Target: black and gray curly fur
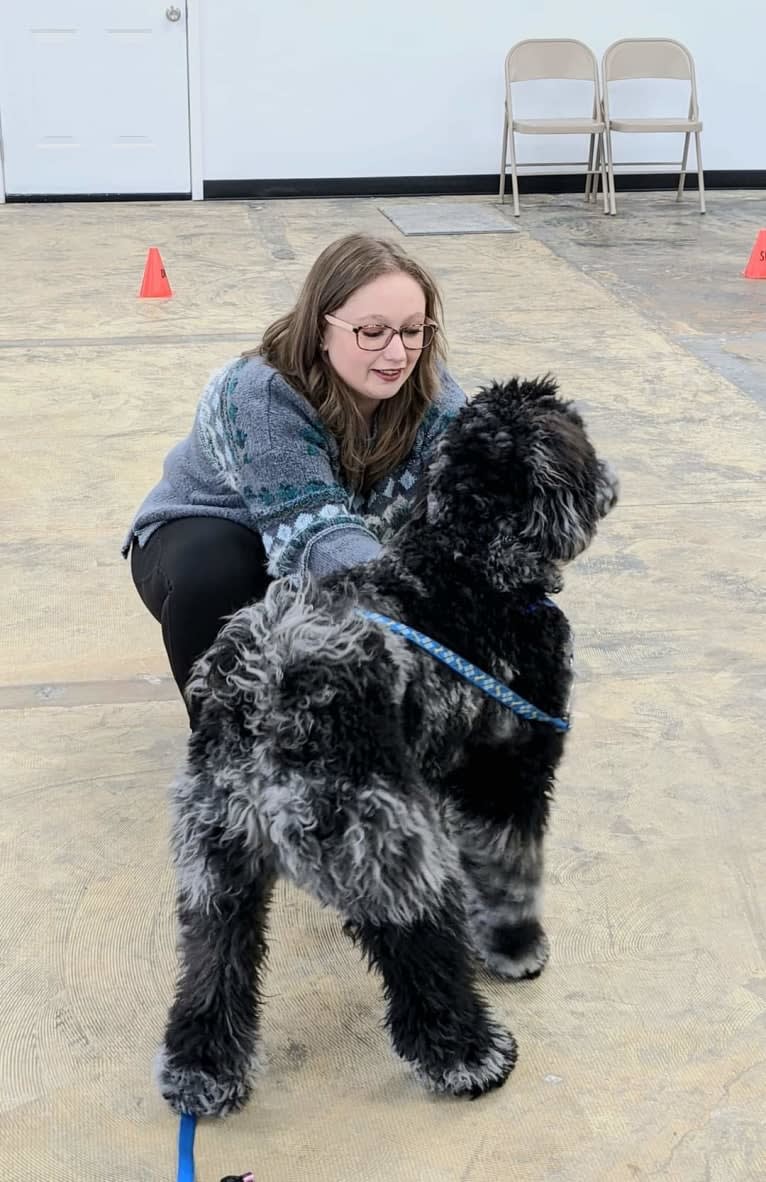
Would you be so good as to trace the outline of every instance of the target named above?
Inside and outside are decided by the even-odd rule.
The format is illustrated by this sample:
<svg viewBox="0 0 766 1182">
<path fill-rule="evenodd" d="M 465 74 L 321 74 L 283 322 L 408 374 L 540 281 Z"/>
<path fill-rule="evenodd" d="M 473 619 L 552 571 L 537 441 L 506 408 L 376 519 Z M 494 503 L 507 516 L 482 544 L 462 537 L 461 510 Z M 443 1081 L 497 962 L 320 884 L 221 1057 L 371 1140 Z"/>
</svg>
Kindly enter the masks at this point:
<svg viewBox="0 0 766 1182">
<path fill-rule="evenodd" d="M 182 968 L 157 1069 L 161 1092 L 177 1111 L 223 1116 L 246 1103 L 254 1074 L 269 900 L 276 878 L 283 875 L 344 916 L 346 930 L 382 977 L 393 1047 L 432 1091 L 475 1097 L 503 1083 L 517 1060 L 515 1039 L 494 1020 L 474 984 L 475 960 L 509 980 L 537 976 L 549 957 L 541 919 L 543 839 L 564 736 L 545 723 L 523 721 L 429 655 L 354 611 L 361 604 L 406 622 L 494 675 L 552 716 L 566 715 L 571 680 L 571 634 L 563 613 L 540 599 L 560 588 L 560 567 L 586 548 L 617 496 L 616 479 L 595 454 L 577 413 L 549 380 L 496 384 L 480 392 L 444 432 L 409 519 L 377 559 L 346 573 L 298 585 L 285 580 L 272 583 L 264 601 L 236 612 L 196 667 L 188 689 L 201 714 L 173 795 L 173 847 L 177 872 Z"/>
</svg>

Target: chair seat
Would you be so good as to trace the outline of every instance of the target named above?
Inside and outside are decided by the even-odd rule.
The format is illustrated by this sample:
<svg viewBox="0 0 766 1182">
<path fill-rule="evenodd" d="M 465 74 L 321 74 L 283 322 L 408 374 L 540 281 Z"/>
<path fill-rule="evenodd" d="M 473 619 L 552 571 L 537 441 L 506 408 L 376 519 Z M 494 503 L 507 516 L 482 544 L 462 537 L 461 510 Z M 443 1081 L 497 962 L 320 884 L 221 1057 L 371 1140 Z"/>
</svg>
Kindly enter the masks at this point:
<svg viewBox="0 0 766 1182">
<path fill-rule="evenodd" d="M 513 120 L 513 131 L 523 134 L 597 134 L 605 131 L 605 124 L 601 121 L 586 117 L 581 118 L 549 118 Z"/>
<path fill-rule="evenodd" d="M 611 118 L 610 123 L 610 130 L 629 133 L 656 132 L 698 132 L 702 130 L 702 121 L 685 118 L 633 118 L 617 119 Z"/>
</svg>

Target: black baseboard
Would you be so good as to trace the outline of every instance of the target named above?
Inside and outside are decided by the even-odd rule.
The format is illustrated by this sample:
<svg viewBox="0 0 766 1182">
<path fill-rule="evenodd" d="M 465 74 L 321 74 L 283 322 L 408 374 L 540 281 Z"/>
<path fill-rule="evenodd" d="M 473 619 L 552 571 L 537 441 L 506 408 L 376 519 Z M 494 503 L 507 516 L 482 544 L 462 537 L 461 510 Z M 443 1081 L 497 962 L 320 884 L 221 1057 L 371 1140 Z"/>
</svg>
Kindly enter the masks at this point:
<svg viewBox="0 0 766 1182">
<path fill-rule="evenodd" d="M 498 193 L 499 178 L 497 174 L 455 175 L 349 178 L 210 180 L 204 182 L 204 198 L 215 199 L 323 198 L 332 197 L 376 197 L 490 195 Z M 558 193 L 581 192 L 585 177 L 580 173 L 550 174 L 520 176 L 520 193 Z M 766 169 L 752 170 L 705 170 L 705 187 L 712 189 L 749 189 L 766 188 Z M 621 173 L 618 168 L 616 175 L 617 191 L 642 191 L 674 189 L 678 182 L 678 173 Z M 687 186 L 691 191 L 697 188 L 696 172 L 687 174 Z M 510 178 L 506 191 L 510 196 Z"/>
<path fill-rule="evenodd" d="M 206 199 L 236 199 L 245 200 L 347 197 L 387 198 L 391 197 L 493 195 L 498 192 L 499 178 L 497 174 L 452 175 L 348 178 L 222 179 L 204 181 L 203 194 Z M 184 201 L 192 199 L 189 192 L 124 194 L 104 193 L 62 194 L 6 194 L 7 203 L 110 202 Z M 520 175 L 519 184 L 521 194 L 548 194 L 581 192 L 585 177 L 580 173 Z M 705 170 L 705 184 L 708 189 L 766 189 L 766 169 L 746 170 Z M 616 173 L 617 191 L 644 191 L 673 189 L 677 186 L 678 173 Z M 696 173 L 689 172 L 686 185 L 691 191 L 697 188 Z M 510 178 L 505 189 L 510 199 Z"/>
<path fill-rule="evenodd" d="M 165 193 L 119 194 L 109 193 L 59 194 L 6 194 L 6 203 L 55 203 L 78 202 L 115 202 L 178 201 L 191 200 L 191 195 L 188 191 L 184 193 Z"/>
</svg>

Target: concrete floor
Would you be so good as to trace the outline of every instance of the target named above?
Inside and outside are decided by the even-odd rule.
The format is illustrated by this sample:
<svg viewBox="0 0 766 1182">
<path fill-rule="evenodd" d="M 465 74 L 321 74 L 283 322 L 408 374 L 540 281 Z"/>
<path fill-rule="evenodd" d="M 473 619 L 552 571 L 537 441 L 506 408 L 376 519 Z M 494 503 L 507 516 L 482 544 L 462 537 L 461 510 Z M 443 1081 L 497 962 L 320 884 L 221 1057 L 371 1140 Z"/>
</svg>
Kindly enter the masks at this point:
<svg viewBox="0 0 766 1182">
<path fill-rule="evenodd" d="M 584 409 L 597 444 L 621 471 L 624 498 L 592 549 L 571 571 L 562 599 L 578 636 L 575 725 L 561 775 L 548 858 L 547 917 L 555 954 L 541 979 L 515 987 L 485 981 L 486 993 L 519 1037 L 521 1061 L 505 1089 L 475 1104 L 430 1099 L 387 1049 L 378 987 L 342 937 L 336 917 L 283 889 L 274 913 L 265 1031 L 269 1070 L 247 1112 L 223 1124 L 202 1124 L 197 1139 L 198 1182 L 252 1169 L 258 1182 L 518 1182 L 659 1179 L 724 1182 L 766 1177 L 766 919 L 766 809 L 763 788 L 766 388 L 766 285 L 739 278 L 766 208 L 762 194 L 711 193 L 705 219 L 667 194 L 625 195 L 614 220 L 570 197 L 526 199 L 518 234 L 446 235 L 402 239 L 442 280 L 453 371 L 469 390 L 490 378 L 552 370 Z M 2 429 L 2 613 L 0 903 L 0 1172 L 5 1178 L 54 1177 L 60 1182 L 166 1182 L 174 1176 L 176 1122 L 154 1091 L 149 1071 L 174 982 L 173 880 L 168 860 L 165 791 L 185 740 L 185 717 L 168 673 L 158 631 L 135 594 L 118 546 L 136 504 L 158 475 L 165 450 L 188 428 L 207 372 L 257 339 L 265 324 L 291 303 L 309 263 L 327 241 L 353 228 L 398 235 L 374 199 L 313 202 L 0 206 Z M 146 248 L 161 248 L 176 295 L 168 303 L 136 300 Z"/>
</svg>

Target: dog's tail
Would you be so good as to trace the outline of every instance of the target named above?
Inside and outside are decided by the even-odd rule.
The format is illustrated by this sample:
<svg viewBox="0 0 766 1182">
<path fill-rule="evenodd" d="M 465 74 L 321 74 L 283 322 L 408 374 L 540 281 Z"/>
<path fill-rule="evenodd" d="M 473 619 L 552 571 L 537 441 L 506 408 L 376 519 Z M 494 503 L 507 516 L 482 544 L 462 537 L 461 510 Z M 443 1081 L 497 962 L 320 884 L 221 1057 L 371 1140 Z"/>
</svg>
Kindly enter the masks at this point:
<svg viewBox="0 0 766 1182">
<path fill-rule="evenodd" d="M 314 720 L 342 691 L 349 701 L 363 689 L 370 663 L 385 656 L 386 637 L 357 612 L 355 598 L 331 596 L 310 579 L 297 586 L 289 579 L 272 582 L 263 601 L 241 609 L 228 619 L 210 649 L 195 664 L 186 691 L 188 701 L 196 700 L 203 714 L 212 702 L 217 711 L 245 713 L 249 732 L 290 747 L 306 744 Z"/>
</svg>

